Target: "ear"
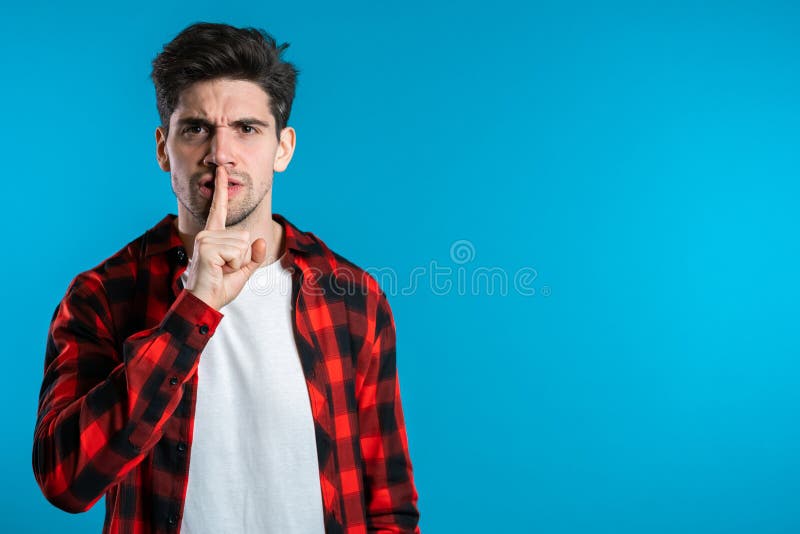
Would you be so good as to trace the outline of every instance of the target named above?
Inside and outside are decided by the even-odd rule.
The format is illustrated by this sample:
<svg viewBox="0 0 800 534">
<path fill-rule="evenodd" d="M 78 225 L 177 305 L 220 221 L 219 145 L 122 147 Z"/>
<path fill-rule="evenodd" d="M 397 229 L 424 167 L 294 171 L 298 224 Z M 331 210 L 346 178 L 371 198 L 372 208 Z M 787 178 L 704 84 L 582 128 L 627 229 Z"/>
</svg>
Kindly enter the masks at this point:
<svg viewBox="0 0 800 534">
<path fill-rule="evenodd" d="M 169 157 L 166 151 L 166 145 L 167 135 L 163 128 L 161 126 L 157 127 L 155 132 L 156 144 L 156 158 L 161 169 L 166 172 L 170 171 Z"/>
<path fill-rule="evenodd" d="M 282 129 L 280 135 L 279 144 L 277 149 L 273 167 L 274 172 L 282 172 L 287 168 L 294 152 L 296 141 L 296 131 L 291 127 L 287 126 Z"/>
</svg>

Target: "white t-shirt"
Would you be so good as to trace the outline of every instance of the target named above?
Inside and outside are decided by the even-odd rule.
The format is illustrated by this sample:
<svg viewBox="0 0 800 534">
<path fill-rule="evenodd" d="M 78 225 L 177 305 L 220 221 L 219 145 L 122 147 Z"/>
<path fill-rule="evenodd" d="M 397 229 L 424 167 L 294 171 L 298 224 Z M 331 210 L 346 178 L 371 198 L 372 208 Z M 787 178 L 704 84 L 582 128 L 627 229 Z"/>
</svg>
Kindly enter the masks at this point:
<svg viewBox="0 0 800 534">
<path fill-rule="evenodd" d="M 181 531 L 190 534 L 235 532 L 248 533 L 325 533 L 314 427 L 307 387 L 293 336 L 291 290 L 291 271 L 284 254 L 280 259 L 257 270 L 236 298 L 220 310 L 224 316 L 200 356 L 196 410 L 191 451 L 187 493 Z M 181 277 L 185 286 L 187 281 L 188 267 Z"/>
</svg>

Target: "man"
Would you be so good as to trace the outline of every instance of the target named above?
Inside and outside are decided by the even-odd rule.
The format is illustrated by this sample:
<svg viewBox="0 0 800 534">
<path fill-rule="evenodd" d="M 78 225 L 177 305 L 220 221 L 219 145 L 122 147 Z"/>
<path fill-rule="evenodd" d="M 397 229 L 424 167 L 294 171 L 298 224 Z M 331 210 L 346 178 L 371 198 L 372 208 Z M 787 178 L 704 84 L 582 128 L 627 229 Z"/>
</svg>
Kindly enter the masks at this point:
<svg viewBox="0 0 800 534">
<path fill-rule="evenodd" d="M 395 326 L 388 300 L 372 277 L 279 214 L 271 213 L 272 172 L 286 170 L 295 148 L 295 130 L 288 126 L 297 70 L 280 56 L 285 48 L 262 30 L 201 22 L 184 29 L 152 62 L 161 125 L 156 130 L 156 154 L 160 167 L 169 173 L 179 209 L 98 266 L 76 276 L 54 314 L 48 336 L 33 451 L 33 471 L 46 498 L 58 507 L 71 512 L 85 511 L 106 495 L 105 532 L 261 533 L 418 532 L 417 496 L 407 445 L 395 359 Z"/>
</svg>

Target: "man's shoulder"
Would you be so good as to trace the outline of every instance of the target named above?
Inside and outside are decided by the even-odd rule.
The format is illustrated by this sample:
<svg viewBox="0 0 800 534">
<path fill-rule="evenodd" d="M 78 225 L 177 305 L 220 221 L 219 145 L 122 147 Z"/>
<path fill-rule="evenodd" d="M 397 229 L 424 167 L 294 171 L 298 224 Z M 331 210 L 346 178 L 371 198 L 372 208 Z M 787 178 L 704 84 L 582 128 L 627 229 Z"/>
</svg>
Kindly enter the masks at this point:
<svg viewBox="0 0 800 534">
<path fill-rule="evenodd" d="M 343 303 L 348 315 L 348 324 L 357 331 L 362 328 L 372 328 L 376 333 L 390 324 L 394 328 L 393 314 L 387 293 L 383 289 L 373 273 L 329 247 L 322 239 L 310 232 L 305 232 L 313 241 L 317 249 L 315 267 L 312 276 L 314 280 L 312 293 L 320 292 L 326 304 Z M 363 334 L 366 338 L 375 334 L 368 332 Z"/>
<path fill-rule="evenodd" d="M 378 281 L 370 271 L 331 247 L 321 238 L 313 232 L 300 230 L 290 222 L 289 229 L 287 246 L 300 248 L 307 259 L 309 267 L 319 283 L 323 283 L 337 295 L 353 297 L 360 296 L 385 300 L 386 296 Z"/>
<path fill-rule="evenodd" d="M 136 279 L 139 261 L 147 252 L 147 248 L 162 247 L 168 247 L 170 243 L 170 226 L 175 216 L 170 214 L 163 218 L 157 223 L 130 241 L 121 248 L 94 266 L 79 273 L 74 277 L 70 285 L 70 289 L 83 289 L 92 292 L 101 289 L 115 291 L 122 291 L 128 286 L 132 286 Z"/>
</svg>

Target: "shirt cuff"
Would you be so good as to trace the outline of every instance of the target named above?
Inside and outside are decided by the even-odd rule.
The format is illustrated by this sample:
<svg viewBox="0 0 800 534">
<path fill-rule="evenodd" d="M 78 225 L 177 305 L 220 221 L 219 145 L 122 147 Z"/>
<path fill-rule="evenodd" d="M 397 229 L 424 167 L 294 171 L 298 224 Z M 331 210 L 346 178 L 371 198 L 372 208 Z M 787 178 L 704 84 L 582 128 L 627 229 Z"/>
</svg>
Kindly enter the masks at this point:
<svg viewBox="0 0 800 534">
<path fill-rule="evenodd" d="M 183 342 L 187 346 L 200 352 L 214 333 L 224 314 L 215 309 L 185 289 L 183 289 L 162 320 L 161 328 Z"/>
</svg>

